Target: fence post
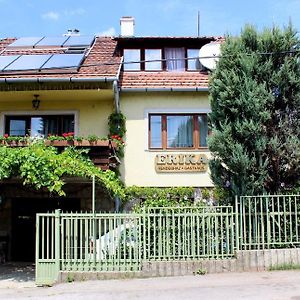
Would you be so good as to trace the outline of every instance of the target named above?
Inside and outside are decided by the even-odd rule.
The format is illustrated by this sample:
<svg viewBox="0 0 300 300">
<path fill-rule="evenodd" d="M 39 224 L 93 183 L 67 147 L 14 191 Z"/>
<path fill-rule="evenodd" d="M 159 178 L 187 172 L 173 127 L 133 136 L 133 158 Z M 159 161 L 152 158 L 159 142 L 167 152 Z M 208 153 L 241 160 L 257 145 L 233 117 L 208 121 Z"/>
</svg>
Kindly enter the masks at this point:
<svg viewBox="0 0 300 300">
<path fill-rule="evenodd" d="M 266 234 L 267 240 L 267 249 L 271 248 L 270 247 L 271 239 L 270 240 L 271 236 L 270 220 L 269 207 L 269 197 L 271 196 L 264 198 L 266 199 L 265 203 L 266 215 L 267 231 L 267 236 Z"/>
<path fill-rule="evenodd" d="M 60 209 L 56 209 L 58 210 L 55 210 L 55 263 L 57 276 L 59 274 L 60 270 L 60 222 L 61 224 L 60 213 L 61 213 Z"/>
<path fill-rule="evenodd" d="M 40 266 L 39 262 L 40 256 L 40 222 L 40 217 L 38 213 L 36 216 L 36 240 L 35 259 L 35 264 L 36 270 L 35 268 L 35 273 L 36 281 L 38 277 L 40 272 L 39 271 Z"/>
<path fill-rule="evenodd" d="M 142 220 L 143 226 L 142 224 L 143 230 L 143 256 L 142 260 L 146 260 L 149 258 L 146 258 L 147 254 L 146 253 L 146 240 L 147 242 L 146 233 L 147 235 L 146 222 L 147 224 L 147 228 L 149 225 L 146 220 L 146 212 L 145 207 L 143 207 L 142 214 Z"/>
<path fill-rule="evenodd" d="M 239 221 L 239 212 L 238 201 L 238 197 L 236 194 L 235 199 L 235 224 L 236 240 L 236 249 L 237 251 L 241 249 L 238 248 L 240 248 L 239 241 L 240 238 L 239 233 L 240 226 Z"/>
</svg>

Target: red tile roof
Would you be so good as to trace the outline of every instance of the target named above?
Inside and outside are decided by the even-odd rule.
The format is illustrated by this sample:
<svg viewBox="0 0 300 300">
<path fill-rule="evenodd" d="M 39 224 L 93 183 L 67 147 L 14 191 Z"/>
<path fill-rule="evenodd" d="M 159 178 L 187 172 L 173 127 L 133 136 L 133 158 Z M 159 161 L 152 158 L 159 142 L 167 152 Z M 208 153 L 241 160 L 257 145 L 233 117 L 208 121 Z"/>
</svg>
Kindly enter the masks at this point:
<svg viewBox="0 0 300 300">
<path fill-rule="evenodd" d="M 117 77 L 119 68 L 120 66 L 121 58 L 115 55 L 115 51 L 117 43 L 112 37 L 97 37 L 94 44 L 92 46 L 88 51 L 84 60 L 78 71 L 74 73 L 74 70 L 70 71 L 66 70 L 62 73 L 61 70 L 51 70 L 51 73 L 32 71 L 30 73 L 27 71 L 20 71 L 12 73 L 0 72 L 0 78 L 51 78 L 55 77 L 90 78 L 96 77 L 98 78 Z M 64 53 L 65 49 L 56 47 L 43 49 L 39 48 L 5 48 L 11 43 L 17 39 L 9 38 L 11 39 L 6 39 L 0 40 L 0 55 L 7 55 L 46 54 Z"/>
<path fill-rule="evenodd" d="M 0 50 L 1 52 L 10 44 L 16 40 L 16 38 L 4 38 L 6 39 L 1 39 L 0 42 Z"/>
<path fill-rule="evenodd" d="M 169 72 L 165 71 L 159 72 L 135 72 L 123 72 L 121 75 L 120 82 L 121 88 L 127 88 L 125 89 L 134 88 L 196 88 L 206 88 L 208 85 L 208 74 L 204 72 L 196 72 L 192 71 L 188 72 Z"/>
<path fill-rule="evenodd" d="M 97 37 L 95 42 L 86 54 L 86 57 L 78 71 L 70 70 L 52 70 L 48 73 L 35 71 L 31 72 L 23 72 L 19 71 L 14 73 L 0 72 L 0 80 L 4 78 L 65 78 L 105 78 L 118 76 L 122 58 L 117 55 L 117 46 L 121 38 L 105 37 Z M 119 86 L 124 89 L 143 88 L 207 88 L 208 84 L 208 74 L 204 72 L 188 71 L 190 72 L 172 72 L 162 71 L 154 72 L 133 71 L 129 72 L 121 72 Z M 25 49 L 8 47 L 7 46 L 17 39 L 14 38 L 0 39 L 0 55 L 45 54 L 63 53 L 65 48 L 29 48 Z M 223 42 L 225 38 L 219 37 L 201 37 L 203 38 L 191 37 L 137 37 L 137 39 L 147 39 L 152 40 L 175 39 L 190 40 L 204 39 Z"/>
</svg>

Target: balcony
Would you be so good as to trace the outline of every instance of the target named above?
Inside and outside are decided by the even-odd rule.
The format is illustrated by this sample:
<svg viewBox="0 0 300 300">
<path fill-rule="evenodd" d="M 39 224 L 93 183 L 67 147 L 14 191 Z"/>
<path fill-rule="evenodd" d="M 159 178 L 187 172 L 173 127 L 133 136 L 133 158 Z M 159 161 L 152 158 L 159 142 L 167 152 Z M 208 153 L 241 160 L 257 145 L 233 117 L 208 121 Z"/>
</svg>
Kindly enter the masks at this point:
<svg viewBox="0 0 300 300">
<path fill-rule="evenodd" d="M 88 155 L 89 157 L 95 165 L 103 170 L 114 169 L 118 166 L 119 162 L 119 158 L 117 156 L 118 151 L 120 150 L 120 146 L 124 144 L 120 139 L 114 138 L 101 138 L 94 136 L 90 136 L 86 138 L 79 137 L 75 137 L 71 134 L 67 135 L 63 136 L 50 136 L 46 139 L 35 138 L 27 137 L 11 136 L 5 135 L 2 137 L 0 137 L 0 146 L 15 147 L 25 147 L 32 143 L 44 141 L 42 142 L 47 146 L 52 146 L 58 149 L 58 152 L 62 152 L 65 147 L 75 147 L 78 149 L 88 149 Z"/>
</svg>

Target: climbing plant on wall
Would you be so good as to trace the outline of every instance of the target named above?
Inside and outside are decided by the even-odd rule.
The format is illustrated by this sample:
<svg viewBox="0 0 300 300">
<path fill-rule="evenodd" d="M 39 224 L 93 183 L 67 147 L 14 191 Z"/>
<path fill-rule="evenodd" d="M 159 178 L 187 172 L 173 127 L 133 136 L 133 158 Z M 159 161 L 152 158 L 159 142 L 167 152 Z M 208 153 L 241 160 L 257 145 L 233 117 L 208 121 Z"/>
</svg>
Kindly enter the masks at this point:
<svg viewBox="0 0 300 300">
<path fill-rule="evenodd" d="M 93 165 L 92 161 L 85 156 L 86 152 L 83 150 L 77 150 L 72 147 L 67 147 L 63 152 L 58 153 L 56 148 L 50 146 L 46 146 L 41 142 L 34 142 L 25 147 L 14 147 L 0 146 L 0 180 L 13 177 L 20 177 L 23 181 L 24 185 L 30 185 L 37 189 L 45 188 L 51 192 L 57 193 L 60 197 L 65 195 L 63 188 L 65 183 L 63 178 L 70 176 L 89 178 L 95 177 L 97 182 L 104 186 L 112 196 L 124 197 L 123 185 L 116 174 L 112 171 L 103 171 Z"/>
<path fill-rule="evenodd" d="M 119 113 L 115 112 L 111 114 L 108 119 L 109 131 L 109 135 L 112 136 L 116 136 L 116 135 L 122 138 L 125 136 L 126 130 L 126 123 L 125 125 L 126 120 L 125 116 L 121 113 Z"/>
</svg>

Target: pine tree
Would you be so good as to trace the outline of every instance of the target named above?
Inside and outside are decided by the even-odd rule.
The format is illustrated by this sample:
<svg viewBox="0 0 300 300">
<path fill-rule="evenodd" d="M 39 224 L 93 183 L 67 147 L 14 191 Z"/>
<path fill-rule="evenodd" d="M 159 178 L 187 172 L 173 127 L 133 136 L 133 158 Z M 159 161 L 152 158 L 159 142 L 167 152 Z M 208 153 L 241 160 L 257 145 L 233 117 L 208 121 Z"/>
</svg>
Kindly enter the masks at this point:
<svg viewBox="0 0 300 300">
<path fill-rule="evenodd" d="M 212 179 L 217 187 L 226 187 L 231 195 L 252 195 L 266 193 L 277 193 L 283 190 L 293 188 L 299 181 L 300 173 L 300 53 L 298 48 L 299 42 L 295 31 L 291 25 L 281 31 L 279 28 L 265 29 L 261 34 L 253 27 L 247 25 L 238 38 L 228 37 L 222 47 L 222 55 L 210 81 L 210 97 L 212 112 L 210 116 L 213 134 L 209 141 L 209 148 L 213 155 L 210 165 Z"/>
</svg>

